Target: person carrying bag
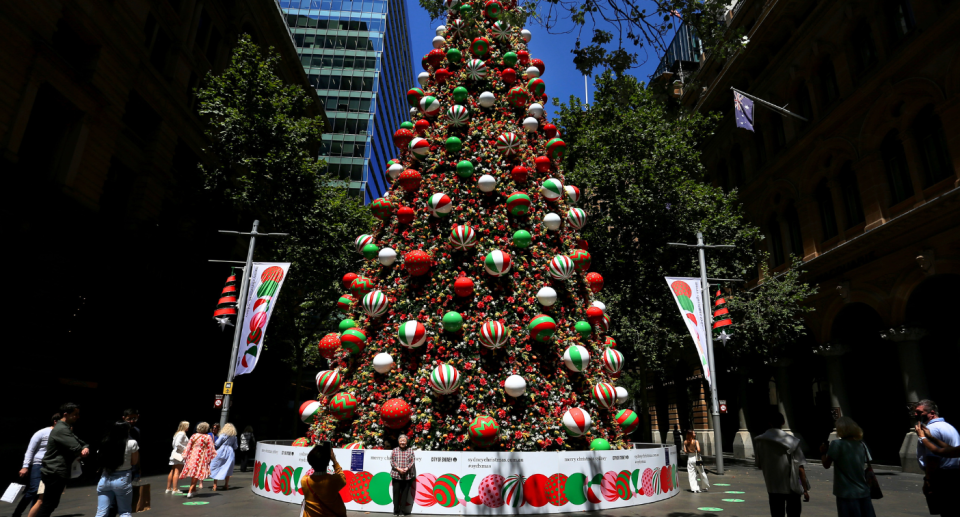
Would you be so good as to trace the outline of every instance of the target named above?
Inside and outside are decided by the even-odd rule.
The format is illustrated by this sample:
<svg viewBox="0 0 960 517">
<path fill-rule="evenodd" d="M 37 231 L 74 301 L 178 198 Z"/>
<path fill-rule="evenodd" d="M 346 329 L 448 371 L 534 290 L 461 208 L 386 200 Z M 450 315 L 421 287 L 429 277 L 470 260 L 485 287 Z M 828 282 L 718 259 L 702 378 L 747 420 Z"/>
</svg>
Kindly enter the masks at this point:
<svg viewBox="0 0 960 517">
<path fill-rule="evenodd" d="M 836 431 L 839 438 L 828 444 L 821 445 L 822 464 L 825 469 L 835 467 L 833 490 L 836 500 L 837 513 L 839 517 L 876 517 L 871 499 L 878 499 L 883 496 L 872 468 L 869 450 L 862 441 L 863 431 L 850 417 L 842 417 L 836 421 Z"/>
</svg>

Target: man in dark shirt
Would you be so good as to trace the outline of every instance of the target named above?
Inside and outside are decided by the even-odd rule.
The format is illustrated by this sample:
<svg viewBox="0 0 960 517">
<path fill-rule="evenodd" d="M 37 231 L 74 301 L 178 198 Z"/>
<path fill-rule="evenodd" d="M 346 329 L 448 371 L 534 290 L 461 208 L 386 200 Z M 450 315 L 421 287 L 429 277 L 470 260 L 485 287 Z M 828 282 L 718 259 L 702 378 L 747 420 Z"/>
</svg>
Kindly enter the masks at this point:
<svg viewBox="0 0 960 517">
<path fill-rule="evenodd" d="M 79 407 L 73 403 L 67 403 L 61 406 L 62 419 L 55 425 L 49 437 L 46 451 L 41 468 L 41 479 L 45 487 L 44 496 L 37 514 L 38 517 L 49 517 L 58 507 L 62 494 L 71 476 L 71 465 L 77 457 L 87 457 L 90 451 L 87 445 L 74 434 L 71 428 L 79 418 L 80 412 Z"/>
<path fill-rule="evenodd" d="M 683 435 L 679 428 L 678 424 L 675 424 L 673 432 L 674 441 L 677 448 L 678 459 L 680 454 L 684 452 L 683 443 Z"/>
</svg>

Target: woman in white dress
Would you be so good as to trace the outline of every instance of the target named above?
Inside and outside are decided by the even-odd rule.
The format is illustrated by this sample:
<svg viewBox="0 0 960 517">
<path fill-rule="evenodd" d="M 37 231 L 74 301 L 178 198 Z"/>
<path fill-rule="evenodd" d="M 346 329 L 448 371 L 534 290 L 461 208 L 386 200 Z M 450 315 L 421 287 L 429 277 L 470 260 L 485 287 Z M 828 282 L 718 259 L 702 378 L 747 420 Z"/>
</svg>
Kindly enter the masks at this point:
<svg viewBox="0 0 960 517">
<path fill-rule="evenodd" d="M 697 466 L 697 461 L 700 456 L 701 451 L 699 442 L 696 439 L 696 435 L 695 431 L 691 430 L 687 432 L 687 438 L 683 443 L 684 451 L 687 455 L 687 468 L 689 484 L 692 492 L 697 493 L 708 490 L 709 486 L 706 474 L 702 465 Z"/>
<path fill-rule="evenodd" d="M 189 427 L 189 422 L 183 420 L 179 425 L 177 430 L 173 438 L 172 449 L 169 461 L 170 469 L 167 479 L 166 493 L 181 493 L 177 487 L 178 479 L 184 463 L 183 452 L 189 442 L 186 431 Z"/>
</svg>

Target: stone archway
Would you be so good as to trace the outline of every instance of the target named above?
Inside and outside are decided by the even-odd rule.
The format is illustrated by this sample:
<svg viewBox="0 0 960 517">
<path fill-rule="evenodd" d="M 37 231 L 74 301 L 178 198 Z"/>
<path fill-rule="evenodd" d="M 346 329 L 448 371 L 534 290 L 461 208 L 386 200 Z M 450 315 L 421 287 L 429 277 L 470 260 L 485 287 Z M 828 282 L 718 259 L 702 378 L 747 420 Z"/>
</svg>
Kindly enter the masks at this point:
<svg viewBox="0 0 960 517">
<path fill-rule="evenodd" d="M 907 300 L 904 315 L 904 332 L 914 332 L 919 339 L 914 344 L 898 346 L 916 346 L 919 371 L 913 373 L 917 376 L 914 388 L 918 398 L 930 398 L 938 403 L 942 415 L 949 417 L 955 422 L 960 422 L 960 400 L 956 395 L 956 382 L 951 376 L 939 374 L 944 365 L 954 365 L 960 363 L 960 339 L 957 334 L 956 317 L 960 312 L 960 274 L 938 274 L 926 278 L 913 289 Z"/>
</svg>

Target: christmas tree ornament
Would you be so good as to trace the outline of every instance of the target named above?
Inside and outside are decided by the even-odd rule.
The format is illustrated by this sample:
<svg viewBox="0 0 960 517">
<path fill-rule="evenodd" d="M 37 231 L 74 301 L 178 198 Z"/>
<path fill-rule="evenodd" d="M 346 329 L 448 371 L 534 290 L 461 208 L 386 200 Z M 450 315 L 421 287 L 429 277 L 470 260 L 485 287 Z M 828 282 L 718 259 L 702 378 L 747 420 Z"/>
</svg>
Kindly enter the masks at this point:
<svg viewBox="0 0 960 517">
<path fill-rule="evenodd" d="M 621 387 L 616 387 L 617 401 L 618 404 L 621 404 L 627 401 L 629 397 L 629 394 L 625 388 Z"/>
<path fill-rule="evenodd" d="M 501 497 L 507 507 L 520 508 L 525 502 L 525 494 L 524 477 L 519 474 L 513 474 L 506 478 L 501 489 Z"/>
<path fill-rule="evenodd" d="M 570 203 L 575 204 L 579 201 L 580 197 L 580 191 L 578 187 L 570 185 L 566 185 L 564 188 L 567 199 Z"/>
<path fill-rule="evenodd" d="M 542 79 L 538 78 L 533 78 L 528 81 L 527 86 L 527 91 L 534 95 L 535 98 L 539 98 L 543 96 L 545 92 L 545 83 Z M 531 68 L 535 70 L 532 66 Z"/>
<path fill-rule="evenodd" d="M 551 160 L 562 160 L 565 154 L 566 148 L 565 142 L 559 138 L 553 138 L 546 143 L 546 156 Z"/>
<path fill-rule="evenodd" d="M 503 324 L 495 320 L 489 320 L 481 326 L 479 339 L 482 345 L 491 349 L 495 349 L 505 345 L 509 338 L 506 328 Z"/>
<path fill-rule="evenodd" d="M 503 61 L 505 65 L 512 68 L 516 65 L 518 58 L 517 54 L 511 51 L 508 51 L 503 56 Z"/>
<path fill-rule="evenodd" d="M 476 246 L 477 244 L 477 235 L 475 230 L 469 226 L 463 225 L 454 225 L 451 232 L 449 240 L 455 249 L 462 250 L 467 250 Z"/>
<path fill-rule="evenodd" d="M 443 47 L 446 43 L 444 36 L 438 36 L 433 37 L 432 44 L 435 49 L 439 49 Z M 422 82 L 421 85 L 426 86 L 426 82 Z M 429 78 L 429 73 L 428 76 Z"/>
<path fill-rule="evenodd" d="M 446 57 L 448 62 L 454 65 L 460 64 L 462 62 L 463 58 L 462 54 L 460 50 L 455 48 L 447 50 Z M 457 26 L 456 24 L 453 26 Z"/>
<path fill-rule="evenodd" d="M 341 311 L 346 312 L 352 309 L 353 304 L 356 302 L 356 298 L 349 294 L 343 294 L 338 300 L 338 307 Z"/>
<path fill-rule="evenodd" d="M 373 214 L 377 219 L 384 220 L 388 219 L 392 214 L 394 207 L 393 203 L 389 199 L 383 198 L 379 198 L 370 204 L 370 207 Z"/>
<path fill-rule="evenodd" d="M 473 9 L 473 6 L 469 4 L 464 4 L 459 7 L 460 14 L 465 17 L 469 17 L 472 13 Z"/>
<path fill-rule="evenodd" d="M 529 30 L 525 29 L 521 29 L 521 37 L 525 43 L 529 43 L 530 42 L 532 38 L 532 34 Z"/>
<path fill-rule="evenodd" d="M 401 123 L 400 127 L 404 129 L 414 130 L 415 127 L 413 122 L 409 121 L 405 121 Z"/>
<path fill-rule="evenodd" d="M 606 451 L 611 449 L 611 445 L 609 441 L 603 438 L 597 438 L 592 440 L 590 444 L 590 450 L 595 451 Z"/>
<path fill-rule="evenodd" d="M 585 410 L 575 407 L 567 410 L 562 417 L 562 423 L 566 432 L 573 437 L 579 437 L 587 433 L 590 429 L 592 423 L 590 415 Z"/>
<path fill-rule="evenodd" d="M 459 332 L 463 326 L 463 316 L 459 312 L 453 311 L 449 311 L 442 316 L 442 325 L 445 331 L 450 332 Z"/>
<path fill-rule="evenodd" d="M 322 407 L 322 406 L 317 400 L 305 401 L 300 407 L 299 410 L 300 419 L 306 423 L 312 423 L 317 416 Z"/>
<path fill-rule="evenodd" d="M 543 125 L 543 130 L 547 138 L 553 138 L 559 134 L 555 125 L 551 123 L 547 123 Z"/>
<path fill-rule="evenodd" d="M 421 99 L 425 96 L 425 92 L 420 88 L 413 88 L 407 91 L 407 98 L 408 104 L 412 107 L 419 107 Z M 400 147 L 399 143 L 397 147 Z M 426 75 L 429 77 L 429 74 Z"/>
<path fill-rule="evenodd" d="M 616 346 L 616 342 L 614 338 L 610 336 L 606 336 L 604 342 L 604 346 L 611 348 L 617 347 Z"/>
<path fill-rule="evenodd" d="M 602 320 L 604 313 L 600 308 L 593 306 L 587 308 L 586 312 L 588 321 L 593 325 L 598 325 Z"/>
<path fill-rule="evenodd" d="M 462 160 L 457 163 L 456 171 L 458 176 L 462 178 L 468 178 L 473 176 L 475 169 L 473 163 L 467 160 Z"/>
<path fill-rule="evenodd" d="M 532 242 L 532 236 L 528 231 L 524 230 L 519 230 L 514 233 L 512 238 L 514 246 L 520 249 L 525 249 L 529 247 Z"/>
<path fill-rule="evenodd" d="M 363 249 L 367 244 L 374 243 L 374 236 L 367 234 L 363 234 L 355 239 L 355 246 L 358 252 L 362 254 L 363 253 Z"/>
<path fill-rule="evenodd" d="M 388 247 L 380 250 L 378 254 L 378 261 L 384 266 L 390 266 L 396 261 L 397 255 L 396 251 L 393 249 Z"/>
<path fill-rule="evenodd" d="M 495 277 L 499 277 L 507 274 L 510 270 L 512 264 L 510 255 L 500 250 L 494 250 L 486 255 L 484 262 L 484 267 L 487 273 Z"/>
<path fill-rule="evenodd" d="M 592 333 L 592 326 L 586 321 L 578 321 L 575 325 L 575 329 L 577 333 L 584 338 L 589 338 Z"/>
<path fill-rule="evenodd" d="M 491 29 L 495 38 L 499 41 L 508 40 L 510 35 L 510 29 L 509 24 L 505 21 L 497 21 Z M 503 61 L 506 61 L 505 57 Z"/>
<path fill-rule="evenodd" d="M 582 250 L 574 250 L 569 256 L 575 266 L 577 271 L 584 272 L 588 271 L 591 265 L 592 260 L 589 252 Z"/>
<path fill-rule="evenodd" d="M 507 68 L 500 72 L 500 77 L 506 85 L 511 85 L 515 83 L 517 79 L 517 74 L 515 70 L 511 68 Z"/>
<path fill-rule="evenodd" d="M 563 185 L 559 179 L 552 178 L 545 180 L 541 186 L 540 191 L 541 195 L 548 201 L 557 201 L 563 194 Z"/>
<path fill-rule="evenodd" d="M 544 114 L 544 110 L 543 106 L 539 103 L 532 103 L 528 108 L 528 113 L 533 117 L 539 119 L 543 118 Z"/>
<path fill-rule="evenodd" d="M 465 104 L 468 98 L 469 92 L 464 86 L 459 86 L 454 89 L 453 93 L 454 99 L 457 104 Z"/>
<path fill-rule="evenodd" d="M 519 63 L 524 66 L 528 65 L 530 61 L 529 52 L 525 50 L 518 50 L 517 53 Z"/>
<path fill-rule="evenodd" d="M 470 46 L 470 50 L 473 55 L 481 59 L 485 59 L 490 49 L 490 44 L 488 39 L 484 37 L 478 37 L 473 40 Z"/>
<path fill-rule="evenodd" d="M 429 83 L 430 77 L 430 76 L 429 72 L 421 72 L 418 76 L 417 80 L 421 87 L 425 87 Z"/>
<path fill-rule="evenodd" d="M 511 169 L 511 176 L 516 183 L 522 183 L 527 181 L 528 177 L 529 170 L 522 165 L 517 165 Z"/>
<path fill-rule="evenodd" d="M 552 212 L 545 215 L 543 221 L 546 228 L 551 231 L 554 231 L 560 228 L 562 220 L 558 214 Z"/>
<path fill-rule="evenodd" d="M 344 392 L 336 393 L 331 399 L 328 410 L 329 414 L 339 421 L 352 419 L 355 415 L 358 404 L 357 398 L 352 394 Z"/>
<path fill-rule="evenodd" d="M 430 122 L 426 119 L 419 119 L 415 124 L 415 131 L 417 135 L 423 136 L 430 127 Z"/>
<path fill-rule="evenodd" d="M 425 252 L 421 250 L 415 250 L 407 253 L 404 257 L 404 267 L 411 276 L 420 276 L 426 274 L 429 270 L 432 264 L 432 258 Z"/>
<path fill-rule="evenodd" d="M 419 190 L 421 183 L 421 175 L 418 171 L 411 169 L 406 169 L 399 175 L 398 182 L 399 186 L 406 192 L 414 192 Z"/>
<path fill-rule="evenodd" d="M 497 0 L 488 0 L 484 5 L 483 15 L 487 18 L 493 20 L 499 20 L 503 13 L 503 5 Z"/>
<path fill-rule="evenodd" d="M 448 153 L 454 153 L 459 152 L 462 148 L 462 142 L 460 138 L 453 136 L 447 138 L 445 142 L 445 147 Z"/>
<path fill-rule="evenodd" d="M 349 450 L 360 450 L 364 449 L 363 444 L 360 442 L 351 442 L 343 447 L 344 449 Z"/>
<path fill-rule="evenodd" d="M 342 320 L 338 325 L 338 328 L 341 334 L 346 331 L 353 328 L 357 328 L 357 323 L 353 319 L 347 318 Z"/>
<path fill-rule="evenodd" d="M 414 107 L 410 107 L 408 111 L 409 118 L 413 118 L 417 116 L 419 112 L 418 108 Z"/>
<path fill-rule="evenodd" d="M 512 156 L 518 152 L 521 142 L 515 133 L 510 132 L 499 135 L 496 146 L 498 150 L 506 156 Z"/>
<path fill-rule="evenodd" d="M 563 360 L 566 367 L 571 371 L 578 373 L 584 372 L 589 364 L 590 358 L 589 352 L 585 347 L 578 345 L 572 345 L 566 349 L 563 356 Z"/>
<path fill-rule="evenodd" d="M 536 296 L 540 304 L 544 306 L 553 306 L 556 302 L 558 296 L 556 290 L 550 287 L 546 286 L 540 289 L 537 293 Z"/>
<path fill-rule="evenodd" d="M 629 409 L 620 409 L 615 416 L 615 421 L 618 425 L 624 434 L 632 434 L 639 426 L 640 420 L 636 413 Z"/>
<path fill-rule="evenodd" d="M 524 378 L 518 375 L 511 375 L 504 381 L 504 389 L 507 395 L 516 398 L 522 396 L 525 392 L 527 384 Z"/>
<path fill-rule="evenodd" d="M 350 289 L 352 295 L 358 299 L 373 290 L 375 283 L 372 279 L 365 277 L 357 277 L 351 282 Z"/>
<path fill-rule="evenodd" d="M 476 416 L 470 423 L 468 427 L 468 434 L 472 443 L 476 445 L 484 447 L 489 446 L 496 442 L 499 436 L 499 425 L 494 419 L 488 416 Z"/>
<path fill-rule="evenodd" d="M 418 160 L 426 156 L 429 152 L 429 142 L 423 138 L 415 137 L 410 142 L 408 146 L 414 157 Z M 437 106 L 438 111 L 440 106 Z"/>
<path fill-rule="evenodd" d="M 457 369 L 448 364 L 442 364 L 433 369 L 428 382 L 431 389 L 437 393 L 443 395 L 447 395 L 453 393 L 459 387 L 460 381 L 460 375 Z"/>
<path fill-rule="evenodd" d="M 420 110 L 426 117 L 435 117 L 439 112 L 441 106 L 439 100 L 432 96 L 424 96 L 419 103 Z"/>
<path fill-rule="evenodd" d="M 388 297 L 382 291 L 374 290 L 363 297 L 362 302 L 363 311 L 370 317 L 378 317 L 386 313 L 389 307 Z"/>
<path fill-rule="evenodd" d="M 444 59 L 447 54 L 441 49 L 432 49 L 427 55 L 427 63 L 435 69 L 438 68 Z"/>
<path fill-rule="evenodd" d="M 613 407 L 616 403 L 616 394 L 615 387 L 611 384 L 604 382 L 600 382 L 595 385 L 592 391 L 592 397 L 597 403 L 599 405 L 604 408 L 608 408 Z"/>
<path fill-rule="evenodd" d="M 435 71 L 434 77 L 438 83 L 443 84 L 454 75 L 454 74 L 445 68 L 440 68 Z"/>
<path fill-rule="evenodd" d="M 523 120 L 522 124 L 524 128 L 527 132 L 536 132 L 539 126 L 539 123 L 537 119 L 533 117 L 527 117 Z"/>
<path fill-rule="evenodd" d="M 367 260 L 371 260 L 377 258 L 379 252 L 379 248 L 375 243 L 370 243 L 363 246 L 361 252 Z"/>
<path fill-rule="evenodd" d="M 425 343 L 427 336 L 426 330 L 423 324 L 414 320 L 403 322 L 398 328 L 398 339 L 402 346 L 409 348 L 417 348 L 421 346 Z"/>
<path fill-rule="evenodd" d="M 440 218 L 445 217 L 450 213 L 453 207 L 451 198 L 443 193 L 435 193 L 428 199 L 427 206 L 428 210 L 432 216 Z"/>
<path fill-rule="evenodd" d="M 400 207 L 397 211 L 397 221 L 401 224 L 408 224 L 413 221 L 415 216 L 415 212 L 413 208 L 404 206 L 405 207 Z"/>
<path fill-rule="evenodd" d="M 472 295 L 474 291 L 474 284 L 473 280 L 468 277 L 462 276 L 464 277 L 458 277 L 454 284 L 454 290 L 457 295 L 461 297 L 467 297 Z"/>
<path fill-rule="evenodd" d="M 228 325 L 233 326 L 238 312 L 237 303 L 237 283 L 236 276 L 232 274 L 227 278 L 219 299 L 213 317 L 221 327 L 221 332 Z"/>
<path fill-rule="evenodd" d="M 594 300 L 591 305 L 600 309 L 605 313 L 606 311 L 606 307 L 604 303 L 598 300 Z"/>
<path fill-rule="evenodd" d="M 600 274 L 595 272 L 592 272 L 587 274 L 585 278 L 589 287 L 592 292 L 596 293 L 601 291 L 603 287 L 603 278 Z"/>
<path fill-rule="evenodd" d="M 470 80 L 477 81 L 486 78 L 489 70 L 485 62 L 479 59 L 470 59 L 467 63 L 466 68 L 467 74 Z M 482 101 L 480 105 L 484 105 Z"/>
<path fill-rule="evenodd" d="M 545 72 L 545 64 L 542 60 L 538 59 L 533 59 L 529 62 L 535 67 L 538 68 L 539 72 L 539 76 L 543 76 Z"/>
<path fill-rule="evenodd" d="M 515 108 L 523 108 L 527 103 L 529 99 L 529 93 L 523 86 L 514 86 L 507 92 L 506 100 L 508 104 Z"/>
<path fill-rule="evenodd" d="M 436 28 L 435 32 L 437 36 L 442 36 L 446 34 L 447 29 L 445 25 L 440 25 Z"/>
<path fill-rule="evenodd" d="M 361 353 L 365 349 L 366 343 L 366 335 L 363 330 L 356 328 L 350 328 L 343 332 L 342 332 L 340 337 L 341 345 L 349 354 L 356 355 Z"/>
<path fill-rule="evenodd" d="M 339 368 L 334 370 L 327 370 L 319 372 L 316 377 L 316 382 L 318 390 L 323 396 L 329 396 L 339 390 L 342 381 L 342 377 L 339 372 Z"/>
<path fill-rule="evenodd" d="M 465 126 L 469 119 L 469 113 L 466 107 L 458 104 L 448 109 L 447 116 L 450 121 L 450 124 L 454 127 Z"/>
<path fill-rule="evenodd" d="M 305 437 L 301 437 L 296 439 L 292 442 L 291 446 L 296 447 L 305 447 L 310 446 L 309 440 Z"/>
<path fill-rule="evenodd" d="M 401 163 L 394 163 L 389 166 L 387 170 L 387 174 L 390 180 L 395 181 L 400 175 L 404 169 Z"/>
<path fill-rule="evenodd" d="M 573 261 L 568 257 L 564 255 L 555 255 L 548 265 L 548 274 L 553 278 L 557 280 L 565 280 L 571 277 L 575 268 Z"/>
<path fill-rule="evenodd" d="M 488 108 L 494 105 L 496 99 L 493 93 L 485 91 L 481 93 L 478 99 L 479 104 L 484 108 Z"/>
<path fill-rule="evenodd" d="M 532 318 L 528 326 L 528 330 L 531 338 L 538 342 L 549 342 L 552 338 L 556 330 L 556 323 L 554 319 L 547 315 L 541 314 Z"/>
<path fill-rule="evenodd" d="M 540 72 L 538 68 L 534 66 L 530 66 L 524 71 L 526 76 L 531 82 L 535 79 L 539 78 Z"/>
<path fill-rule="evenodd" d="M 480 177 L 477 182 L 478 187 L 480 191 L 487 193 L 492 192 L 496 187 L 497 181 L 493 176 L 484 174 Z M 458 169 L 459 172 L 459 166 Z"/>
<path fill-rule="evenodd" d="M 525 192 L 515 192 L 509 196 L 507 200 L 507 212 L 516 217 L 525 216 L 531 208 L 531 199 Z"/>
<path fill-rule="evenodd" d="M 383 374 L 387 373 L 394 368 L 395 364 L 393 357 L 386 353 L 378 353 L 374 358 L 372 362 L 374 370 L 378 373 Z"/>
<path fill-rule="evenodd" d="M 409 129 L 401 128 L 396 131 L 393 136 L 393 141 L 396 147 L 402 149 L 407 148 L 414 136 L 413 132 Z"/>
<path fill-rule="evenodd" d="M 391 429 L 400 429 L 404 427 L 410 422 L 412 415 L 412 410 L 409 404 L 401 398 L 394 398 L 389 400 L 381 406 L 381 420 L 385 426 Z"/>
<path fill-rule="evenodd" d="M 326 359 L 332 359 L 341 346 L 340 335 L 336 333 L 330 333 L 326 335 L 319 341 L 318 346 L 319 352 L 322 357 Z"/>
</svg>

